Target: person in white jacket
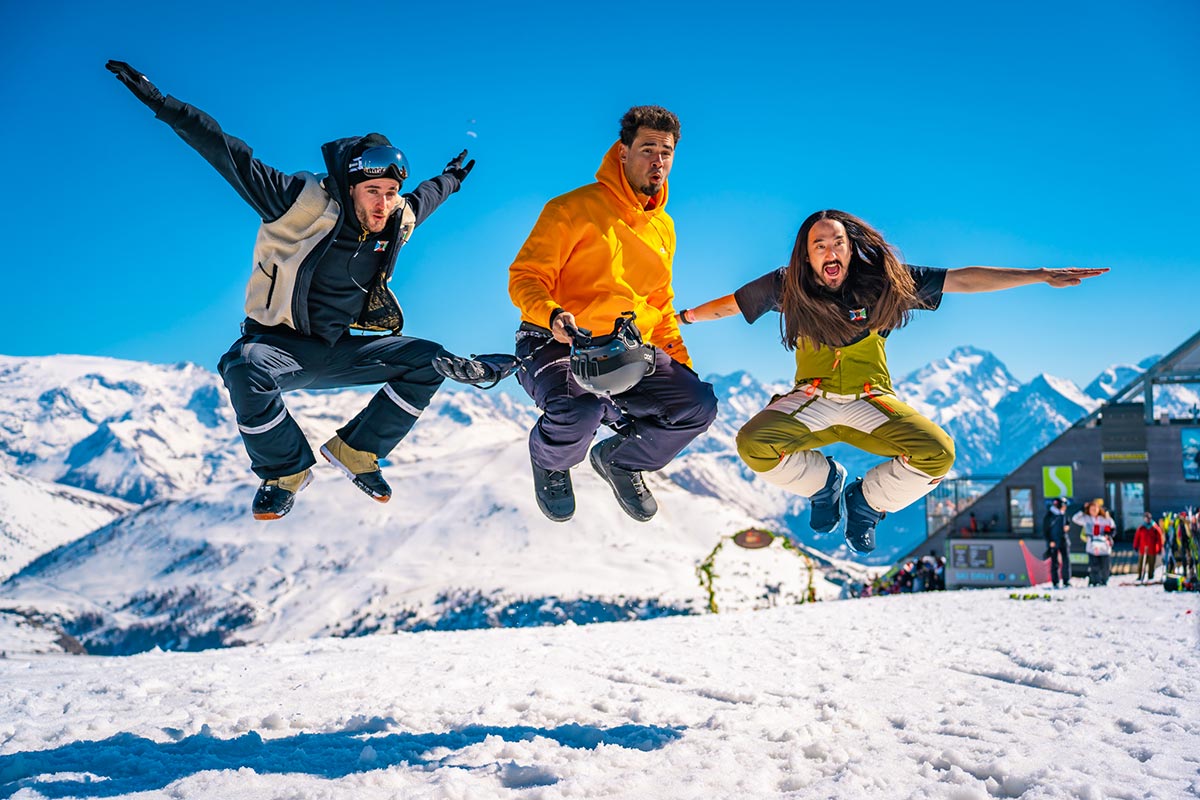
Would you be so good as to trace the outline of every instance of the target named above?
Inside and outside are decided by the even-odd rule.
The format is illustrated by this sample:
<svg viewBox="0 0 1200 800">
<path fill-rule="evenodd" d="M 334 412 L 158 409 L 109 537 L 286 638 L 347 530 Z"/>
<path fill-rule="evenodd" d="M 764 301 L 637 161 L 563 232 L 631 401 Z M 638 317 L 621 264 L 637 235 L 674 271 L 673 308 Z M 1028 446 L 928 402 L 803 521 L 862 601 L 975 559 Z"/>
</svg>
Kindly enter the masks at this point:
<svg viewBox="0 0 1200 800">
<path fill-rule="evenodd" d="M 1098 498 L 1084 504 L 1084 508 L 1072 517 L 1072 522 L 1082 527 L 1082 536 L 1089 561 L 1089 586 L 1098 585 L 1106 585 L 1110 574 L 1113 543 L 1114 524 L 1111 515 L 1104 507 L 1104 501 Z"/>
</svg>

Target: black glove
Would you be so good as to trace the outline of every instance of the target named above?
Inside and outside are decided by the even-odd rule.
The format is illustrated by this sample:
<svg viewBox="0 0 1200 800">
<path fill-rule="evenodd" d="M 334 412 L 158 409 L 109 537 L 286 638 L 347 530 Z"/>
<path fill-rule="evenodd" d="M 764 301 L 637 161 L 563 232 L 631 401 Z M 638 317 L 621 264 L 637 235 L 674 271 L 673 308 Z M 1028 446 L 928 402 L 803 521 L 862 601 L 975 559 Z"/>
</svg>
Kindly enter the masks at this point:
<svg viewBox="0 0 1200 800">
<path fill-rule="evenodd" d="M 158 89 L 142 74 L 125 62 L 110 60 L 104 65 L 111 72 L 140 100 L 157 114 L 162 108 L 165 102 L 164 97 Z"/>
<path fill-rule="evenodd" d="M 521 361 L 514 356 L 506 354 L 489 354 L 474 356 L 469 359 L 447 353 L 433 359 L 433 367 L 440 375 L 446 378 L 485 389 L 491 388 L 519 368 Z"/>
<path fill-rule="evenodd" d="M 474 167 L 475 163 L 474 159 L 470 160 L 464 165 L 462 160 L 466 157 L 468 150 L 464 150 L 449 162 L 444 169 L 442 174 L 447 175 L 451 175 L 457 178 L 461 184 Z"/>
</svg>

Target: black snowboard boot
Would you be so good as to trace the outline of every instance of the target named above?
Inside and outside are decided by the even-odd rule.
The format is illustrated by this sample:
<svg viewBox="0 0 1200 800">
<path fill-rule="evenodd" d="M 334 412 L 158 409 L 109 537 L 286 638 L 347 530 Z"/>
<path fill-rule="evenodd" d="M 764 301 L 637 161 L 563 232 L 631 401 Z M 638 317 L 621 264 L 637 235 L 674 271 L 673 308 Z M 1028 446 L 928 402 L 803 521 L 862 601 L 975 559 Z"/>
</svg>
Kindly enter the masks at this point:
<svg viewBox="0 0 1200 800">
<path fill-rule="evenodd" d="M 658 507 L 656 502 L 645 482 L 641 472 L 628 470 L 619 467 L 611 463 L 611 454 L 623 441 L 622 436 L 613 436 L 593 446 L 590 452 L 590 462 L 594 469 L 610 485 L 621 508 L 631 517 L 639 521 L 649 521 L 656 514 Z"/>
<path fill-rule="evenodd" d="M 844 493 L 847 522 L 845 536 L 848 547 L 853 553 L 864 554 L 872 552 L 875 548 L 875 527 L 879 520 L 883 518 L 884 513 L 876 510 L 866 501 L 862 491 L 862 479 L 860 478 L 849 484 Z"/>
<path fill-rule="evenodd" d="M 846 475 L 846 469 L 831 457 L 826 456 L 829 467 L 828 476 L 823 488 L 810 497 L 811 507 L 810 526 L 814 532 L 828 533 L 837 526 L 841 518 L 841 497 Z"/>
<path fill-rule="evenodd" d="M 313 478 L 311 470 L 306 469 L 300 473 L 264 480 L 258 489 L 253 500 L 252 508 L 253 518 L 260 520 L 272 520 L 281 518 L 293 508 L 295 495 L 311 483 Z"/>
<path fill-rule="evenodd" d="M 557 522 L 564 522 L 571 519 L 575 510 L 575 499 L 569 470 L 546 470 L 531 461 L 536 499 L 539 508 L 548 519 Z"/>
</svg>

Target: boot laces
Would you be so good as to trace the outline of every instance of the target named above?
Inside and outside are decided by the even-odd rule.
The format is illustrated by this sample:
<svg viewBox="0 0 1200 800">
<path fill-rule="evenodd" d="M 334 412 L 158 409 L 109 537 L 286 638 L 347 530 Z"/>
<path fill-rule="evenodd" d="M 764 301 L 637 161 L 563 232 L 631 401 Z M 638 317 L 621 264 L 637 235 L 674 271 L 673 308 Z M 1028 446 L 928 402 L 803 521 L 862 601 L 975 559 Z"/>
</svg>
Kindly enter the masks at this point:
<svg viewBox="0 0 1200 800">
<path fill-rule="evenodd" d="M 638 471 L 631 471 L 628 473 L 632 486 L 639 497 L 645 496 L 648 492 L 647 488 L 646 488 L 642 472 Z"/>
<path fill-rule="evenodd" d="M 567 487 L 568 475 L 567 471 L 553 470 L 546 473 L 546 489 L 553 495 L 562 496 L 566 496 L 568 493 Z"/>
</svg>

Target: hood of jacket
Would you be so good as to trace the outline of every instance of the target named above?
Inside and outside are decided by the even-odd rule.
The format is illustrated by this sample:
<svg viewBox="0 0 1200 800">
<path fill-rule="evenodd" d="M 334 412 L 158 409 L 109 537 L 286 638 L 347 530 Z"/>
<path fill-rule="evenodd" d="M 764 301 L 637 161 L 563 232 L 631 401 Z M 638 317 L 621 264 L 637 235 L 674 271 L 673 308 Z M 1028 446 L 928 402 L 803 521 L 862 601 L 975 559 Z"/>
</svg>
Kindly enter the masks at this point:
<svg viewBox="0 0 1200 800">
<path fill-rule="evenodd" d="M 657 203 L 651 210 L 644 209 L 634 188 L 628 182 L 620 158 L 621 143 L 618 139 L 607 151 L 595 176 L 596 180 L 614 194 L 622 204 L 635 214 L 646 214 L 652 217 L 663 212 L 667 204 L 669 192 L 668 180 L 664 179 L 662 187 L 656 197 Z"/>
</svg>

